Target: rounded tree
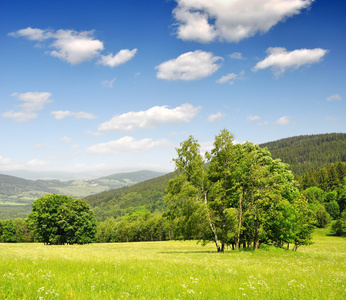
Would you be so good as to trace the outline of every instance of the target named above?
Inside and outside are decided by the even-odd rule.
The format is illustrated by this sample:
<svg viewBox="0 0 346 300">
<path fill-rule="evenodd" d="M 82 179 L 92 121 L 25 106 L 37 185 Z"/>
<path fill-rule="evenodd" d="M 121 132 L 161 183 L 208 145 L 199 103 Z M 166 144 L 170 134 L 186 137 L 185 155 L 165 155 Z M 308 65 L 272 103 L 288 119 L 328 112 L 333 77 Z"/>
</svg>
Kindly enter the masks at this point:
<svg viewBox="0 0 346 300">
<path fill-rule="evenodd" d="M 93 212 L 84 199 L 74 199 L 65 195 L 47 194 L 37 199 L 33 204 L 33 209 L 28 218 L 29 227 L 34 234 L 36 241 L 54 245 L 69 244 L 83 244 L 93 242 L 96 231 L 96 220 Z"/>
</svg>

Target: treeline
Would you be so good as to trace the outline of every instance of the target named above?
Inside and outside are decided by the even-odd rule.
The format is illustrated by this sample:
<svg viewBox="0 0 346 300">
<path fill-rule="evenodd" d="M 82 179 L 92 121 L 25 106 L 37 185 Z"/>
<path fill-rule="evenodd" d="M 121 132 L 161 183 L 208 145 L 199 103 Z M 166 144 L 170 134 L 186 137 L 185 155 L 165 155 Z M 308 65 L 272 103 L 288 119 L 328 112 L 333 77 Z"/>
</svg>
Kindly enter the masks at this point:
<svg viewBox="0 0 346 300">
<path fill-rule="evenodd" d="M 34 240 L 33 236 L 30 231 L 28 227 L 28 224 L 25 219 L 18 218 L 11 220 L 12 219 L 6 220 L 0 220 L 0 242 L 10 243 L 25 242 L 33 242 Z"/>
<path fill-rule="evenodd" d="M 300 184 L 301 190 L 304 190 L 310 187 L 317 187 L 327 192 L 332 192 L 330 191 L 338 190 L 343 181 L 346 176 L 346 162 L 339 162 L 332 164 L 328 164 L 323 167 L 316 169 L 311 169 L 302 175 L 297 177 Z"/>
<path fill-rule="evenodd" d="M 311 169 L 316 169 L 330 163 L 346 162 L 346 133 L 331 133 L 329 134 L 305 135 L 282 139 L 277 141 L 261 144 L 260 147 L 267 147 L 271 153 L 273 158 L 279 158 L 284 162 L 289 164 L 292 171 L 295 175 L 301 175 Z"/>
</svg>

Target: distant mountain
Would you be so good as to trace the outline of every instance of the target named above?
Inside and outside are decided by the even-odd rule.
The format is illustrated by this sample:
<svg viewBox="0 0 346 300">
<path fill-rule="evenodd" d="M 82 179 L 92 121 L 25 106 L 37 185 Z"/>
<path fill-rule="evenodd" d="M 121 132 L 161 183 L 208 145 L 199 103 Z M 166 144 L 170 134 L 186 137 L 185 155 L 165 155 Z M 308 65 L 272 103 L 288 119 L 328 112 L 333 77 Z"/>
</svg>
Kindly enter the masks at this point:
<svg viewBox="0 0 346 300">
<path fill-rule="evenodd" d="M 283 162 L 288 163 L 291 167 L 292 172 L 296 175 L 301 175 L 311 169 L 316 169 L 330 163 L 346 162 L 346 133 L 331 133 L 329 134 L 305 135 L 282 139 L 275 141 L 258 145 L 263 148 L 266 146 L 271 153 L 273 158 L 280 158 Z"/>
<path fill-rule="evenodd" d="M 52 193 L 63 194 L 74 197 L 82 197 L 126 186 L 130 186 L 145 180 L 161 176 L 165 173 L 150 171 L 138 171 L 134 172 L 115 174 L 91 180 L 81 181 L 38 180 L 29 180 L 7 175 L 0 175 L 0 219 L 11 217 L 17 217 L 14 211 L 22 211 L 21 217 L 24 214 L 23 211 L 30 212 L 31 208 L 31 204 L 34 200 L 47 193 Z"/>
</svg>

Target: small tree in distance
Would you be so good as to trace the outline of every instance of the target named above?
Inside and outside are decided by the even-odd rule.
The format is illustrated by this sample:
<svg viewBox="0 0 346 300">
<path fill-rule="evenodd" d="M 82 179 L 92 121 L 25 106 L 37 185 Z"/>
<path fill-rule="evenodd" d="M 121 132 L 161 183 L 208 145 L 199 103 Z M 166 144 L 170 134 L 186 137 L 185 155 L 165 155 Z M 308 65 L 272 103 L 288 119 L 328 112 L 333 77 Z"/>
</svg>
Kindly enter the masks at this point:
<svg viewBox="0 0 346 300">
<path fill-rule="evenodd" d="M 96 230 L 96 220 L 93 212 L 84 199 L 74 199 L 65 195 L 47 194 L 37 199 L 33 204 L 33 209 L 28 218 L 29 227 L 34 234 L 36 241 L 53 245 L 74 244 L 81 244 L 90 243 L 94 241 Z"/>
</svg>

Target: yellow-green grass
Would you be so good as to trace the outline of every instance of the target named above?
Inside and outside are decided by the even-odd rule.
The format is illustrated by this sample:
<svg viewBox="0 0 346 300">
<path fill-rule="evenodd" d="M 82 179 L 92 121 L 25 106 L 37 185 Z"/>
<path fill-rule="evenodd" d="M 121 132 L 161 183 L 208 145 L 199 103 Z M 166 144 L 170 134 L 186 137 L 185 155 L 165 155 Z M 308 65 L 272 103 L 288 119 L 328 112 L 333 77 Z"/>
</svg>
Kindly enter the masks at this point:
<svg viewBox="0 0 346 300">
<path fill-rule="evenodd" d="M 98 244 L 84 245 L 48 246 L 41 244 L 0 244 L 0 299 L 212 299 L 346 299 L 346 242 L 345 238 L 325 236 L 325 231 L 318 230 L 315 235 L 315 245 L 299 248 L 297 252 L 271 248 L 266 250 L 248 251 L 228 251 L 218 254 L 212 244 L 203 247 L 192 241 L 184 241 Z"/>
</svg>

